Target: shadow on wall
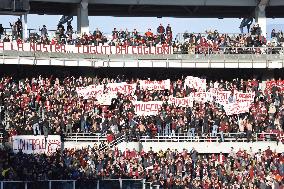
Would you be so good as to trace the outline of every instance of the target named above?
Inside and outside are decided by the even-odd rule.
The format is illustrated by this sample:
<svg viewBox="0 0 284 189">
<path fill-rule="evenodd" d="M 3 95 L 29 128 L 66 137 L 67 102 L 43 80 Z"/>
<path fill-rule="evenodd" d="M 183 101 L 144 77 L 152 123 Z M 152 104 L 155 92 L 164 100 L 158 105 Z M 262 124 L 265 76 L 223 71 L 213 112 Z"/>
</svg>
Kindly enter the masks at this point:
<svg viewBox="0 0 284 189">
<path fill-rule="evenodd" d="M 260 80 L 270 78 L 274 76 L 277 79 L 284 75 L 284 69 L 212 69 L 202 68 L 198 69 L 194 68 L 187 69 L 175 68 L 102 68 L 80 67 L 47 66 L 14 65 L 0 65 L 0 77 L 7 76 L 12 76 L 19 79 L 27 77 L 31 77 L 41 75 L 48 78 L 52 76 L 61 78 L 69 76 L 88 76 L 92 77 L 97 76 L 102 77 L 115 78 L 119 75 L 124 75 L 124 77 L 129 79 L 133 78 L 148 79 L 148 78 L 160 80 L 161 79 L 175 79 L 182 78 L 182 76 L 187 76 L 192 75 L 214 80 L 216 79 L 221 80 L 219 79 L 231 80 L 235 78 L 251 79 L 251 78 L 255 77 Z"/>
</svg>

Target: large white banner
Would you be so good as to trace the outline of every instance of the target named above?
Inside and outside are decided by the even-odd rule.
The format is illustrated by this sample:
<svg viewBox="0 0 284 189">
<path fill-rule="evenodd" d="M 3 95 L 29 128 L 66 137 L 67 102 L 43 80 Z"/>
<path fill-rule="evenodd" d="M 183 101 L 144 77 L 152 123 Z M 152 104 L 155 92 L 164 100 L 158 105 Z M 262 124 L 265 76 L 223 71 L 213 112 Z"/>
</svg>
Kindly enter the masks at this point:
<svg viewBox="0 0 284 189">
<path fill-rule="evenodd" d="M 77 86 L 76 91 L 79 97 L 83 97 L 84 99 L 88 99 L 94 97 L 95 97 L 99 94 L 103 94 L 104 89 L 104 85 L 88 85 L 90 86 L 82 87 L 78 87 Z"/>
<path fill-rule="evenodd" d="M 212 99 L 211 93 L 207 92 L 194 92 L 193 94 L 192 92 L 192 97 L 193 97 L 195 101 L 204 103 L 210 101 L 212 101 L 211 97 Z"/>
<path fill-rule="evenodd" d="M 36 135 L 38 136 L 30 135 L 17 135 L 19 136 L 14 136 L 12 137 L 13 143 L 13 151 L 16 153 L 22 150 L 23 153 L 32 154 L 36 154 L 36 153 L 40 154 L 44 153 L 46 154 L 50 154 L 57 151 L 56 150 L 61 150 L 61 137 L 58 135 L 50 135 L 46 138 L 42 135 Z"/>
<path fill-rule="evenodd" d="M 146 80 L 142 80 L 138 81 L 140 82 L 140 88 L 146 90 L 146 89 L 149 90 L 165 90 L 168 89 L 169 91 L 171 86 L 170 79 L 166 79 L 168 80 L 154 81 Z"/>
<path fill-rule="evenodd" d="M 206 79 L 202 79 L 197 77 L 189 76 L 188 75 L 185 79 L 184 86 L 185 89 L 186 87 L 186 86 L 190 88 L 196 89 L 198 91 L 206 91 Z"/>
<path fill-rule="evenodd" d="M 230 91 L 223 91 L 217 90 L 215 94 L 213 94 L 215 98 L 215 101 L 220 104 L 227 104 L 229 101 L 229 97 L 231 96 L 232 92 Z"/>
<path fill-rule="evenodd" d="M 176 106 L 183 107 L 193 107 L 193 103 L 194 99 L 191 97 L 175 98 L 177 97 L 170 96 L 168 100 L 168 103 L 171 104 L 175 104 Z"/>
<path fill-rule="evenodd" d="M 132 102 L 135 107 L 135 114 L 139 116 L 146 116 L 157 115 L 160 111 L 163 104 L 163 102 L 161 101 L 151 101 L 147 102 L 139 101 L 136 101 Z"/>
<path fill-rule="evenodd" d="M 251 106 L 250 102 L 237 102 L 235 103 L 224 104 L 223 106 L 225 111 L 227 115 L 231 115 L 245 113 L 249 112 L 250 104 Z"/>
<path fill-rule="evenodd" d="M 118 92 L 124 94 L 134 94 L 134 93 L 136 89 L 136 84 L 128 84 L 125 82 L 121 82 L 123 83 L 109 83 L 106 85 L 106 89 L 104 92 L 104 85 L 91 85 L 84 87 L 80 87 L 76 88 L 76 89 L 78 96 L 83 97 L 85 98 L 83 99 L 88 99 L 94 97 L 101 100 L 102 98 L 106 99 L 110 99 L 115 97 L 115 96 Z M 109 97 L 106 97 L 105 95 L 109 95 Z M 103 95 L 105 96 L 103 98 L 102 95 Z M 103 93 L 105 92 L 106 94 Z"/>
<path fill-rule="evenodd" d="M 98 104 L 107 106 L 111 105 L 111 103 L 112 99 L 117 97 L 118 96 L 114 93 L 110 94 L 112 93 L 107 93 L 109 94 L 105 94 L 97 95 Z"/>
<path fill-rule="evenodd" d="M 113 93 L 117 94 L 118 92 L 120 93 L 129 95 L 130 94 L 134 94 L 134 93 L 136 89 L 136 84 L 129 84 L 125 82 L 121 82 L 123 83 L 108 83 L 106 87 L 107 88 L 106 93 Z"/>
<path fill-rule="evenodd" d="M 235 95 L 236 101 L 241 102 L 253 102 L 255 97 L 255 93 L 254 92 L 252 93 L 246 93 L 239 92 L 235 93 Z"/>
<path fill-rule="evenodd" d="M 47 44 L 27 43 L 12 43 L 9 42 L 5 43 L 0 43 L 0 51 L 7 50 L 11 50 L 31 52 L 52 52 L 69 53 L 73 53 L 96 54 L 107 54 L 105 55 L 114 54 L 173 54 L 173 48 L 170 46 L 163 45 L 159 45 L 154 47 L 140 46 L 113 46 L 105 45 L 101 46 L 87 45 L 69 45 L 53 44 L 45 45 Z"/>
</svg>

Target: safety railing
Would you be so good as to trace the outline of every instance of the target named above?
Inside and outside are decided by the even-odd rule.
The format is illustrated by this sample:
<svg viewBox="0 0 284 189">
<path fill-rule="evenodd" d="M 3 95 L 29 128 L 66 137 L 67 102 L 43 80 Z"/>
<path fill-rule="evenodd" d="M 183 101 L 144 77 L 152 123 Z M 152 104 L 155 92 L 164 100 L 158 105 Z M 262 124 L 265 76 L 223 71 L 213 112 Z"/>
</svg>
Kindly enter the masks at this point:
<svg viewBox="0 0 284 189">
<path fill-rule="evenodd" d="M 148 182 L 147 182 L 143 179 L 101 179 L 99 180 L 61 180 L 27 181 L 0 181 L 0 189 L 55 189 L 158 189 L 158 187 L 152 185 L 152 183 Z"/>
<path fill-rule="evenodd" d="M 221 140 L 221 133 L 216 133 L 218 134 L 214 135 L 210 133 L 206 135 L 197 135 L 197 133 L 194 137 L 191 133 L 180 133 L 172 134 L 172 133 L 168 135 L 164 135 L 158 134 L 155 136 L 146 136 L 144 135 L 139 137 L 139 141 L 142 142 L 220 142 Z M 274 133 L 251 133 L 253 134 L 248 136 L 246 132 L 241 132 L 239 133 L 223 133 L 224 141 L 225 142 L 241 142 L 256 141 L 254 142 L 261 141 L 276 141 L 280 139 L 284 139 L 284 135 L 279 136 L 278 134 Z M 79 134 L 73 134 L 65 137 L 65 141 L 80 142 L 90 142 L 88 141 L 97 142 L 101 142 L 106 141 L 106 137 L 105 136 L 101 137 L 92 134 L 88 134 L 88 136 L 83 137 Z M 124 141 L 125 141 L 126 137 L 125 135 L 121 135 L 121 136 L 117 138 L 109 144 L 104 144 L 106 145 L 101 148 L 104 149 L 108 147 L 110 148 Z"/>
<path fill-rule="evenodd" d="M 222 141 L 221 133 L 216 133 L 218 134 L 214 135 L 211 133 L 207 135 L 196 135 L 194 136 L 190 134 L 185 133 L 181 134 L 171 134 L 166 136 L 164 135 L 158 135 L 153 137 L 147 136 L 141 136 L 140 138 L 140 142 L 247 142 L 251 141 L 253 142 L 270 141 L 274 141 L 274 142 L 284 139 L 283 135 L 279 138 L 278 134 L 274 133 L 252 133 L 254 134 L 248 136 L 247 133 L 241 132 L 239 133 L 223 133 L 223 139 Z"/>
<path fill-rule="evenodd" d="M 102 135 L 98 133 L 71 133 L 73 134 L 69 134 L 65 135 L 64 139 L 65 141 L 80 142 L 103 142 L 107 140 L 105 135 Z"/>
</svg>

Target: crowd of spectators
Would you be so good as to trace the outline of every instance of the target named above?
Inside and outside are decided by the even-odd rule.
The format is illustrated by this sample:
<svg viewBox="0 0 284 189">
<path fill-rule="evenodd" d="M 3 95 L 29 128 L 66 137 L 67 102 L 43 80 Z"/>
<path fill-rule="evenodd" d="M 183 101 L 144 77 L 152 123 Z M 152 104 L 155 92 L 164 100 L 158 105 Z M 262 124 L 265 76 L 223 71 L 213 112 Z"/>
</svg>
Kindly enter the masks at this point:
<svg viewBox="0 0 284 189">
<path fill-rule="evenodd" d="M 170 90 L 145 90 L 140 88 L 139 79 L 135 78 L 129 79 L 124 76 L 117 76 L 117 78 L 66 77 L 62 79 L 53 77 L 47 78 L 41 76 L 32 78 L 25 78 L 18 80 L 11 77 L 4 77 L 0 79 L 0 106 L 2 106 L 1 123 L 8 132 L 9 136 L 25 134 L 42 134 L 46 136 L 50 134 L 66 135 L 72 133 L 93 133 L 108 134 L 114 138 L 119 135 L 126 134 L 127 138 L 138 140 L 142 136 L 154 137 L 159 134 L 160 135 L 172 136 L 182 134 L 194 137 L 197 136 L 208 137 L 220 135 L 220 142 L 224 140 L 223 135 L 226 133 L 238 133 L 236 139 L 246 137 L 250 141 L 254 139 L 256 133 L 274 133 L 275 138 L 269 138 L 279 142 L 283 141 L 284 117 L 283 92 L 282 87 L 284 81 L 280 79 L 274 82 L 280 84 L 269 89 L 260 86 L 265 86 L 256 79 L 251 80 L 235 79 L 231 81 L 218 80 L 214 81 L 207 80 L 206 86 L 207 90 L 214 88 L 221 90 L 232 91 L 232 94 L 237 91 L 246 92 L 255 92 L 256 95 L 249 112 L 237 115 L 227 115 L 223 107 L 213 101 L 203 102 L 194 102 L 193 107 L 180 107 L 168 102 L 169 96 L 180 97 L 186 97 L 195 92 L 195 88 L 184 87 L 184 79 L 171 80 L 171 86 Z M 78 96 L 75 88 L 93 85 L 98 85 L 110 83 L 119 83 L 126 82 L 131 84 L 136 83 L 137 87 L 134 94 L 124 94 L 118 93 L 116 97 L 112 99 L 111 105 L 100 105 L 95 97 L 90 97 L 88 100 Z M 140 101 L 163 101 L 164 103 L 158 114 L 154 116 L 141 116 L 135 115 L 135 108 L 131 101 L 133 99 Z M 262 140 L 267 139 L 263 136 Z"/>
<path fill-rule="evenodd" d="M 12 181 L 13 180 L 35 181 L 54 180 L 77 180 L 85 184 L 85 188 L 88 188 L 88 181 L 93 181 L 107 179 L 143 179 L 163 189 L 249 189 L 282 189 L 284 185 L 284 153 L 280 154 L 273 151 L 268 147 L 266 151 L 261 151 L 253 152 L 253 150 L 231 149 L 230 154 L 200 154 L 193 148 L 187 150 L 179 151 L 172 149 L 156 152 L 151 149 L 145 152 L 142 148 L 141 153 L 134 150 L 126 149 L 123 153 L 116 148 L 100 152 L 96 146 L 78 150 L 72 149 L 66 149 L 59 153 L 59 151 L 48 156 L 44 154 L 24 154 L 20 152 L 15 154 L 6 150 L 0 150 L 0 180 Z M 120 188 L 112 186 L 107 188 Z M 136 188 L 130 185 L 129 188 Z M 91 185 L 95 188 L 96 184 Z"/>
<path fill-rule="evenodd" d="M 69 21 L 66 28 L 61 24 L 58 25 L 56 31 L 49 31 L 44 24 L 39 30 L 39 32 L 32 32 L 28 39 L 23 40 L 22 34 L 23 32 L 21 19 L 11 25 L 12 29 L 12 34 L 10 38 L 7 34 L 2 41 L 7 42 L 15 40 L 21 44 L 24 40 L 35 43 L 50 44 L 89 45 L 100 45 L 123 46 L 148 46 L 167 45 L 172 46 L 175 53 L 190 54 L 272 54 L 277 54 L 281 53 L 280 49 L 283 45 L 284 40 L 282 31 L 277 32 L 272 30 L 271 35 L 271 39 L 269 40 L 263 35 L 261 29 L 258 24 L 253 25 L 250 29 L 249 33 L 243 34 L 220 34 L 217 30 L 211 31 L 205 31 L 205 33 L 191 33 L 185 32 L 182 37 L 178 36 L 173 39 L 173 32 L 171 27 L 169 24 L 165 27 L 161 24 L 157 27 L 156 31 L 152 31 L 150 27 L 145 33 L 135 30 L 131 31 L 114 28 L 111 34 L 104 33 L 97 28 L 93 33 L 84 33 L 80 35 L 77 35 Z"/>
</svg>

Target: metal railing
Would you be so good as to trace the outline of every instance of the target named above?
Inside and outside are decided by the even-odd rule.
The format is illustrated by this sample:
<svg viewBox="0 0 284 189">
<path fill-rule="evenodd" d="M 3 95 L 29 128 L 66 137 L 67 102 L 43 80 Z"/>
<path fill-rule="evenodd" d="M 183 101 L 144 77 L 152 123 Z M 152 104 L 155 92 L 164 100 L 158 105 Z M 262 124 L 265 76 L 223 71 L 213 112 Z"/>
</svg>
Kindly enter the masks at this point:
<svg viewBox="0 0 284 189">
<path fill-rule="evenodd" d="M 106 135 L 102 135 L 98 133 L 73 133 L 71 134 L 67 134 L 64 138 L 65 141 L 80 142 L 103 142 L 107 140 L 106 137 Z"/>
<path fill-rule="evenodd" d="M 176 134 L 167 136 L 163 135 L 158 135 L 154 137 L 144 136 L 140 137 L 140 142 L 221 142 L 221 136 L 220 132 L 219 134 L 218 132 L 216 136 L 212 136 L 212 133 L 208 134 L 210 135 L 204 136 L 197 135 L 195 136 L 191 136 L 187 134 Z M 245 142 L 252 141 L 256 142 L 263 141 L 277 141 L 277 134 L 271 133 L 256 133 L 252 134 L 249 138 L 246 133 L 223 133 L 224 139 L 222 142 Z M 281 136 L 282 139 L 284 139 L 284 136 Z"/>
<path fill-rule="evenodd" d="M 147 182 L 143 179 L 103 179 L 99 180 L 61 180 L 27 181 L 0 181 L 0 189 L 55 189 L 113 189 L 156 189 L 157 187 L 152 186 L 152 183 L 148 182 Z"/>
<path fill-rule="evenodd" d="M 155 136 L 149 137 L 151 136 L 146 136 L 144 135 L 139 137 L 139 141 L 142 142 L 220 142 L 221 138 L 221 133 L 217 133 L 216 137 L 214 134 L 214 136 L 210 133 L 206 135 L 199 135 L 191 136 L 190 134 L 186 133 L 178 133 L 180 134 L 176 134 L 162 135 L 158 134 Z M 275 141 L 279 140 L 279 138 L 276 133 L 254 133 L 250 136 L 248 138 L 247 133 L 243 133 L 239 132 L 241 133 L 223 133 L 224 138 L 224 142 L 248 142 L 248 140 L 255 141 Z M 65 136 L 65 141 L 74 142 L 86 142 L 90 141 L 97 142 L 101 142 L 106 141 L 106 140 L 105 136 L 104 136 L 100 138 L 96 135 L 89 134 L 88 137 L 84 138 L 77 134 L 73 134 L 72 136 L 70 135 L 66 137 Z M 103 149 L 108 148 L 106 147 L 110 148 L 124 141 L 125 141 L 126 137 L 124 134 L 102 148 Z M 284 140 L 284 135 L 283 135 L 279 137 Z"/>
</svg>

